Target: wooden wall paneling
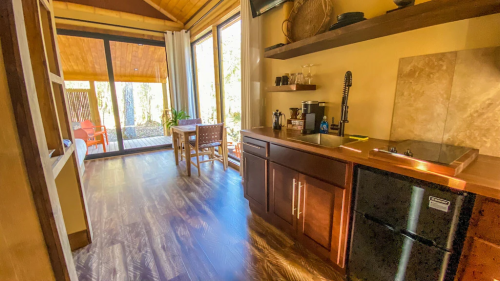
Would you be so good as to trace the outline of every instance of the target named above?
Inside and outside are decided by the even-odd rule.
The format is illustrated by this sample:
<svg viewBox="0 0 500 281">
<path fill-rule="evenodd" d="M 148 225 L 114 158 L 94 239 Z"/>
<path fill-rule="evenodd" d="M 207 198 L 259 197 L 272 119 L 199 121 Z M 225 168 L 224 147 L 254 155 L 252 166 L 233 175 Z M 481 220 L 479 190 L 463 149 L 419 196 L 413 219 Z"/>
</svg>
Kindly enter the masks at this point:
<svg viewBox="0 0 500 281">
<path fill-rule="evenodd" d="M 499 268 L 500 254 L 500 246 L 489 242 L 479 238 L 473 238 L 471 251 L 467 258 L 467 263 L 462 276 L 460 280 L 468 281 L 469 280 L 485 281 L 490 280 L 500 280 L 500 272 Z"/>
<path fill-rule="evenodd" d="M 23 4 L 35 7 L 37 2 L 15 0 L 0 1 L 1 25 L 5 27 L 0 30 L 5 65 L 12 104 L 18 129 L 19 138 L 21 143 L 27 172 L 33 196 L 52 267 L 56 280 L 77 280 L 76 272 L 64 223 L 48 154 L 46 141 L 36 91 L 35 81 L 32 69 L 24 16 L 23 11 Z"/>
<path fill-rule="evenodd" d="M 37 73 L 34 77 L 38 98 L 38 102 L 40 106 L 41 116 L 47 144 L 49 149 L 55 149 L 54 156 L 64 155 L 64 148 L 60 131 L 59 119 L 50 81 L 50 75 L 48 59 L 45 54 L 44 39 L 42 32 L 42 21 L 39 17 L 39 1 L 26 1 L 23 5 L 26 29 L 27 35 L 29 39 L 28 45 L 30 51 L 33 73 Z"/>
</svg>

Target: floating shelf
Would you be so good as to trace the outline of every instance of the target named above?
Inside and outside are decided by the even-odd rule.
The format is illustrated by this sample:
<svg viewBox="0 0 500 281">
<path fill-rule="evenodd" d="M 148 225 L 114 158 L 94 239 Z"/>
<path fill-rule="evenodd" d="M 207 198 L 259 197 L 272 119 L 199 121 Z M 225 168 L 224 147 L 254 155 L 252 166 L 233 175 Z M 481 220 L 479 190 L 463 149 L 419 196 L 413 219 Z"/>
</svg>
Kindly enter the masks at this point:
<svg viewBox="0 0 500 281">
<path fill-rule="evenodd" d="M 56 178 L 64 166 L 66 162 L 70 159 L 72 154 L 75 149 L 75 144 L 72 143 L 69 147 L 65 148 L 65 151 L 63 155 L 51 157 L 50 160 L 51 165 L 52 163 L 52 169 L 54 177 L 55 178 Z"/>
<path fill-rule="evenodd" d="M 283 60 L 342 46 L 373 39 L 417 29 L 450 22 L 493 14 L 500 13 L 500 0 L 434 0 L 399 10 L 351 25 L 327 32 L 296 42 L 265 52 L 264 55 L 267 58 L 279 59 Z"/>
<path fill-rule="evenodd" d="M 305 85 L 299 84 L 297 85 L 288 85 L 276 86 L 272 86 L 266 87 L 266 91 L 269 92 L 286 92 L 305 91 L 311 91 L 316 90 L 316 85 Z"/>
</svg>

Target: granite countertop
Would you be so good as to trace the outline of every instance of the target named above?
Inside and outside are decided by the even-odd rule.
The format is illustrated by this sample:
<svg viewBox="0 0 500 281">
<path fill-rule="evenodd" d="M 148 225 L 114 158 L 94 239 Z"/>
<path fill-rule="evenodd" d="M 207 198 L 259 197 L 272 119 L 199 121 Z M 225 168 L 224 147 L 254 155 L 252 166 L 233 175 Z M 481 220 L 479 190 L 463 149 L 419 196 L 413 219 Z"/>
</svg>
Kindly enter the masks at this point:
<svg viewBox="0 0 500 281">
<path fill-rule="evenodd" d="M 275 131 L 270 128 L 258 128 L 260 129 L 242 130 L 242 135 L 252 137 L 306 151 L 322 155 L 372 167 L 404 175 L 446 186 L 454 189 L 461 190 L 492 198 L 500 199 L 500 158 L 484 155 L 480 155 L 460 173 L 453 177 L 431 172 L 414 169 L 397 165 L 382 161 L 369 158 L 369 151 L 388 145 L 389 140 L 372 139 L 350 143 L 344 147 L 330 148 L 289 139 L 290 137 L 294 137 L 300 135 L 299 131 L 295 131 L 284 129 L 280 131 Z"/>
</svg>

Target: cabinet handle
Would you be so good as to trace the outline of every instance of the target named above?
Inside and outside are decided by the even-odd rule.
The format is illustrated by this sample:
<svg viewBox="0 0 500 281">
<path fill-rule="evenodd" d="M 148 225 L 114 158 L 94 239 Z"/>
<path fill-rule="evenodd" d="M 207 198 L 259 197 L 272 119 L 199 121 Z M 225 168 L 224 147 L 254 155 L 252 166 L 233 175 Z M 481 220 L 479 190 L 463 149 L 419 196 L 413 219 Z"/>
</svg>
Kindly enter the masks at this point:
<svg viewBox="0 0 500 281">
<path fill-rule="evenodd" d="M 301 218 L 300 217 L 301 212 L 300 212 L 301 196 L 301 192 L 302 184 L 299 180 L 298 195 L 298 204 L 297 219 Z"/>
<path fill-rule="evenodd" d="M 296 208 L 295 207 L 295 192 L 296 184 L 296 180 L 294 177 L 293 182 L 293 186 L 292 201 L 292 216 L 296 215 L 295 214 L 295 212 L 294 214 Z"/>
<path fill-rule="evenodd" d="M 247 145 L 249 146 L 257 149 L 261 149 L 263 147 L 257 146 L 249 143 L 245 143 L 245 142 L 242 144 Z"/>
</svg>

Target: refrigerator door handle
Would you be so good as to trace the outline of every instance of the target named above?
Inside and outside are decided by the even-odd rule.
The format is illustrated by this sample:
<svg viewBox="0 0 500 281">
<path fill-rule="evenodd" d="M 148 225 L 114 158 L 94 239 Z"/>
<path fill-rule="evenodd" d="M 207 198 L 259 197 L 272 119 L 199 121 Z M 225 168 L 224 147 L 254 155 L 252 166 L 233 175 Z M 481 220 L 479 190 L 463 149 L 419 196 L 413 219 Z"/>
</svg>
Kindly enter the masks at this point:
<svg viewBox="0 0 500 281">
<path fill-rule="evenodd" d="M 391 225 L 386 223 L 379 219 L 367 214 L 362 215 L 368 220 L 372 221 L 373 222 L 384 226 L 392 231 L 395 231 L 395 227 L 394 227 Z"/>
</svg>

